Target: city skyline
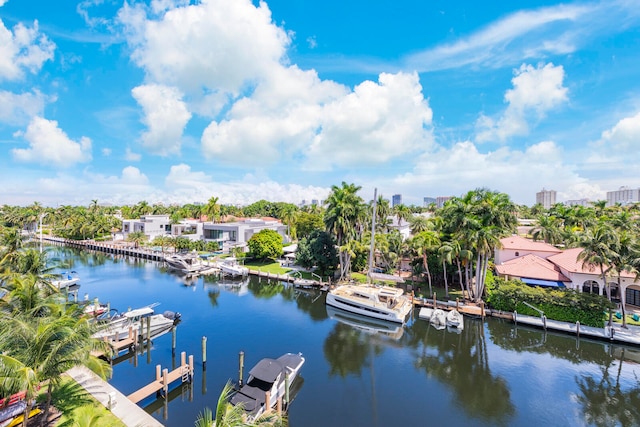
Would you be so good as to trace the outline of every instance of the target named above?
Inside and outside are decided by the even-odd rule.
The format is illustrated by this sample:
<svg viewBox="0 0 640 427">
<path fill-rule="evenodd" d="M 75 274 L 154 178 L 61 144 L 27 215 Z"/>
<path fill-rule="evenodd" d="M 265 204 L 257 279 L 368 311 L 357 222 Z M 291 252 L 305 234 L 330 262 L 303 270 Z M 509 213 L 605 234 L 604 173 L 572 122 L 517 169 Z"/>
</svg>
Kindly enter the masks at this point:
<svg viewBox="0 0 640 427">
<path fill-rule="evenodd" d="M 374 187 L 387 198 L 401 193 L 404 204 L 422 206 L 425 197 L 459 196 L 480 186 L 508 194 L 516 204 L 533 205 L 539 188 L 556 188 L 558 200 L 606 200 L 606 192 L 623 187 L 640 188 L 635 172 L 640 166 L 640 11 L 637 0 L 555 2 L 529 1 L 489 6 L 466 0 L 446 3 L 403 1 L 296 4 L 284 1 L 168 0 L 135 1 L 89 0 L 62 2 L 0 0 L 0 181 L 0 204 L 87 205 L 92 199 L 111 204 L 204 202 L 214 195 L 223 204 L 248 204 L 261 199 L 290 202 L 326 199 L 331 186 L 346 182 L 362 186 L 361 197 L 371 199 Z"/>
</svg>

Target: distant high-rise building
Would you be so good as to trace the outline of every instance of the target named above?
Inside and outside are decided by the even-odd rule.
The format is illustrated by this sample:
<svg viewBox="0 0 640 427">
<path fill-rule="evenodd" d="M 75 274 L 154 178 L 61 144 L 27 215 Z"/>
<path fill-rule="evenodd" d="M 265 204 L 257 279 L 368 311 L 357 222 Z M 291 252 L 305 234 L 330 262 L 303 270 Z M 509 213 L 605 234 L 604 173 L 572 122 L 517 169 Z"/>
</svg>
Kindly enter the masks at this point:
<svg viewBox="0 0 640 427">
<path fill-rule="evenodd" d="M 426 207 L 433 203 L 434 205 L 436 202 L 436 198 L 432 197 L 424 197 L 423 200 L 423 206 Z"/>
<path fill-rule="evenodd" d="M 625 205 L 640 202 L 640 188 L 632 189 L 622 186 L 619 190 L 615 191 L 610 191 L 606 193 L 607 203 L 608 206 L 612 206 L 618 204 Z"/>
<path fill-rule="evenodd" d="M 542 205 L 545 209 L 549 209 L 553 205 L 556 203 L 556 190 L 547 190 L 543 188 L 541 191 L 536 193 L 536 204 Z"/>
<path fill-rule="evenodd" d="M 396 194 L 392 196 L 392 207 L 403 204 L 402 203 L 402 195 L 400 194 Z"/>
<path fill-rule="evenodd" d="M 318 199 L 312 199 L 311 201 L 311 205 L 317 205 L 319 204 Z"/>
<path fill-rule="evenodd" d="M 453 197 L 451 196 L 440 196 L 436 197 L 436 206 L 437 208 L 441 208 L 443 207 L 445 202 Z"/>
</svg>

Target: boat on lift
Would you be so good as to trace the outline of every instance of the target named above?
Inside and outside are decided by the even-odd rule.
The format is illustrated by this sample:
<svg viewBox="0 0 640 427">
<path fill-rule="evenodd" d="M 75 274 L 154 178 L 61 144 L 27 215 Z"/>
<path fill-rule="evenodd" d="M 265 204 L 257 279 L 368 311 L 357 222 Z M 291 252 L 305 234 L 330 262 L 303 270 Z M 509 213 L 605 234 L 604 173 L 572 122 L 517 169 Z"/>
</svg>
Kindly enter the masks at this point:
<svg viewBox="0 0 640 427">
<path fill-rule="evenodd" d="M 180 313 L 170 311 L 166 311 L 161 314 L 156 314 L 153 308 L 159 304 L 155 303 L 147 306 L 132 310 L 127 311 L 111 317 L 107 321 L 103 323 L 103 327 L 93 335 L 94 338 L 103 339 L 106 337 L 115 340 L 121 340 L 129 337 L 129 331 L 132 330 L 133 332 L 141 335 L 146 333 L 147 317 L 149 320 L 149 332 L 150 336 L 157 336 L 167 331 L 177 323 L 181 317 Z"/>
<path fill-rule="evenodd" d="M 275 407 L 279 399 L 287 396 L 286 386 L 291 387 L 305 361 L 301 353 L 287 353 L 276 359 L 266 358 L 259 361 L 249 372 L 248 380 L 237 389 L 236 393 L 231 397 L 230 402 L 234 406 L 241 405 L 250 421 L 259 417 L 269 409 Z M 267 392 L 270 394 L 267 402 Z"/>
</svg>

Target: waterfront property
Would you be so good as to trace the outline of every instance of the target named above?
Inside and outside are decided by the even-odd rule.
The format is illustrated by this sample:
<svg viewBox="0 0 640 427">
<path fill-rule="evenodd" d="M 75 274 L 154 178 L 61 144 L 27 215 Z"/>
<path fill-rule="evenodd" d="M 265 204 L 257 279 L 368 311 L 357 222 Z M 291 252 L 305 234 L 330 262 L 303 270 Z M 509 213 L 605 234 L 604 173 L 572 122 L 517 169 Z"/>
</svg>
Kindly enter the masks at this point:
<svg viewBox="0 0 640 427">
<path fill-rule="evenodd" d="M 610 286 L 612 299 L 619 300 L 621 304 L 626 304 L 633 310 L 640 310 L 640 282 L 636 280 L 635 274 L 627 272 L 622 272 L 620 286 L 618 286 L 617 278 L 609 277 L 607 283 L 603 282 L 599 269 L 591 268 L 578 259 L 582 249 L 576 248 L 562 250 L 543 242 L 535 242 L 519 236 L 512 236 L 501 239 L 501 248 L 495 250 L 495 270 L 499 275 L 508 279 L 518 279 L 529 285 L 549 287 L 563 287 L 583 292 L 596 293 L 600 295 L 605 295 L 605 286 Z"/>
<path fill-rule="evenodd" d="M 83 279 L 83 291 L 121 308 L 152 298 L 165 306 L 183 313 L 176 340 L 180 350 L 194 355 L 195 382 L 177 383 L 166 398 L 149 397 L 139 404 L 166 427 L 191 426 L 204 407 L 213 407 L 228 379 L 237 380 L 239 350 L 244 352 L 247 366 L 255 366 L 264 355 L 278 355 L 290 351 L 302 351 L 306 360 L 299 382 L 300 389 L 288 414 L 289 424 L 310 427 L 331 425 L 357 427 L 404 425 L 424 425 L 426 413 L 430 423 L 452 426 L 527 426 L 541 423 L 555 426 L 594 425 L 594 416 L 605 417 L 608 425 L 640 425 L 640 412 L 632 402 L 640 389 L 640 353 L 638 349 L 536 330 L 495 319 L 465 319 L 464 331 L 439 330 L 410 316 L 406 323 L 379 327 L 350 315 L 348 322 L 330 313 L 323 292 L 297 289 L 279 281 L 249 276 L 243 284 L 247 292 L 239 294 L 225 280 L 214 276 L 199 277 L 187 287 L 178 275 L 166 273 L 159 262 L 138 258 L 54 247 L 56 255 L 68 261 Z M 130 358 L 114 364 L 114 375 L 108 382 L 122 392 L 113 411 L 132 403 L 125 398 L 153 379 L 154 366 L 179 367 L 181 358 L 172 352 L 173 335 L 167 334 L 154 340 L 145 355 L 134 352 Z M 201 342 L 207 336 L 206 367 L 201 356 Z M 603 402 L 602 395 L 615 397 Z"/>
<path fill-rule="evenodd" d="M 153 240 L 156 236 L 183 237 L 192 240 L 202 240 L 216 243 L 220 251 L 227 253 L 238 247 L 243 251 L 247 252 L 247 243 L 253 235 L 263 230 L 274 230 L 282 236 L 284 242 L 288 244 L 290 240 L 287 234 L 287 227 L 278 219 L 265 217 L 241 219 L 231 222 L 218 223 L 201 221 L 192 219 L 184 220 L 177 224 L 172 224 L 169 215 L 144 215 L 139 219 L 122 221 L 122 232 L 114 237 L 118 240 L 125 240 L 130 233 L 141 232 L 145 234 L 149 240 Z"/>
</svg>

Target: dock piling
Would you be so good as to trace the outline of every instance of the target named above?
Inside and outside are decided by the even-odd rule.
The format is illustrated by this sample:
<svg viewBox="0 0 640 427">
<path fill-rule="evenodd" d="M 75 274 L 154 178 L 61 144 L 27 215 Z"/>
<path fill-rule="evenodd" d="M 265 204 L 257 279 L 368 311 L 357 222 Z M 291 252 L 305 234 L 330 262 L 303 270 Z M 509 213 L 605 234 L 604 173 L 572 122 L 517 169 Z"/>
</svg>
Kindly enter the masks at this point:
<svg viewBox="0 0 640 427">
<path fill-rule="evenodd" d="M 244 353 L 245 352 L 241 351 L 239 353 L 239 381 L 238 381 L 240 388 L 243 384 L 243 378 L 244 358 Z"/>
<path fill-rule="evenodd" d="M 175 356 L 176 349 L 177 333 L 177 329 L 174 325 L 172 328 L 172 356 Z"/>
<path fill-rule="evenodd" d="M 202 338 L 202 364 L 203 370 L 206 370 L 207 354 L 207 338 L 208 337 L 204 336 Z"/>
</svg>

